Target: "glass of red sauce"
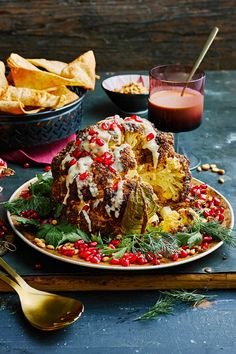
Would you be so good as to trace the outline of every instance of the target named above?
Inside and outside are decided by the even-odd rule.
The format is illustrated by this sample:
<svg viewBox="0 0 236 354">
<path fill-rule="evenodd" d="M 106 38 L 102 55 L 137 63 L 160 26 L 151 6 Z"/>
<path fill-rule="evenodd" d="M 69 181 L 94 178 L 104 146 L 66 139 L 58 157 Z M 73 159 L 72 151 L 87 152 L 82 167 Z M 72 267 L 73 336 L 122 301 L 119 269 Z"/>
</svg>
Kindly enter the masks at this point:
<svg viewBox="0 0 236 354">
<path fill-rule="evenodd" d="M 180 152 L 177 133 L 190 131 L 196 129 L 201 125 L 203 116 L 204 102 L 205 73 L 201 70 L 197 70 L 186 87 L 187 80 L 192 68 L 180 65 L 163 65 L 152 68 L 149 73 L 149 84 L 150 86 L 148 104 L 148 118 L 156 127 L 158 129 L 162 131 L 175 133 L 175 148 L 177 152 Z M 190 161 L 190 169 L 194 169 L 200 164 L 200 160 L 193 156 L 187 154 Z"/>
</svg>

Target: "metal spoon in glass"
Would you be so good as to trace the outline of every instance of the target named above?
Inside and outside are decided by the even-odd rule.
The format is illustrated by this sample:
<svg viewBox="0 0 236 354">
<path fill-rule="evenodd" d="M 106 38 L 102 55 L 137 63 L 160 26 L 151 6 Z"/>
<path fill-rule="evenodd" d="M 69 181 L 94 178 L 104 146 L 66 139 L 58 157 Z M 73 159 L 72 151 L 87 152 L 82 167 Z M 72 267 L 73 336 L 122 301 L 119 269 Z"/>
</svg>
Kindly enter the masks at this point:
<svg viewBox="0 0 236 354">
<path fill-rule="evenodd" d="M 0 260 L 0 264 L 17 282 L 17 283 L 3 273 L 0 273 L 0 279 L 8 284 L 18 293 L 20 300 L 23 313 L 32 326 L 45 331 L 50 331 L 62 328 L 76 321 L 82 314 L 84 310 L 83 304 L 78 300 L 38 290 L 28 285 L 20 275 L 15 272 L 1 257 Z"/>
</svg>

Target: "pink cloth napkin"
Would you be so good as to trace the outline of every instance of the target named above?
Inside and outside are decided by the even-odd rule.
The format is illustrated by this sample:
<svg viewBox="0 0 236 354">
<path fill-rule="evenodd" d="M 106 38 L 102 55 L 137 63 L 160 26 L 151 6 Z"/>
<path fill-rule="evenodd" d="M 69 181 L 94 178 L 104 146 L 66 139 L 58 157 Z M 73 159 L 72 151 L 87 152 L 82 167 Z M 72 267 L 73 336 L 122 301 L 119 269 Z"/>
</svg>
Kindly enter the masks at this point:
<svg viewBox="0 0 236 354">
<path fill-rule="evenodd" d="M 43 145 L 27 148 L 20 150 L 12 151 L 10 152 L 0 153 L 0 157 L 5 161 L 23 164 L 27 163 L 32 164 L 51 164 L 53 157 L 67 145 L 71 141 L 76 139 L 76 134 L 72 134 L 71 136 L 61 140 Z"/>
</svg>

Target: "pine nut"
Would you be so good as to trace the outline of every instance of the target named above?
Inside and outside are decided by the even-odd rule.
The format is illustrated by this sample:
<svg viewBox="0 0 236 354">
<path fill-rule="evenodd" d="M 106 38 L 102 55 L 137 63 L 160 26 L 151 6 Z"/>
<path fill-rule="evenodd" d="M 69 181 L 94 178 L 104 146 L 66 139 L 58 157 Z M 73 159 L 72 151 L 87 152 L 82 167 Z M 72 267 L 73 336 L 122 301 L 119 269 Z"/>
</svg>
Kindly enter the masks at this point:
<svg viewBox="0 0 236 354">
<path fill-rule="evenodd" d="M 208 164 L 204 164 L 201 166 L 202 170 L 206 171 L 210 169 L 210 165 Z"/>
<path fill-rule="evenodd" d="M 213 167 L 212 172 L 217 173 L 219 172 L 219 170 L 216 166 L 216 168 L 214 168 Z"/>
<path fill-rule="evenodd" d="M 219 169 L 218 174 L 223 175 L 225 174 L 225 170 L 223 169 Z"/>
<path fill-rule="evenodd" d="M 223 178 L 219 178 L 218 181 L 219 183 L 224 184 L 224 179 Z"/>
<path fill-rule="evenodd" d="M 38 246 L 42 248 L 46 248 L 46 244 L 42 242 L 38 242 L 37 245 Z"/>
<path fill-rule="evenodd" d="M 50 245 L 48 245 L 45 247 L 51 250 L 54 250 L 56 248 L 54 246 L 49 244 Z"/>
<path fill-rule="evenodd" d="M 201 172 L 202 170 L 201 166 L 198 166 L 197 169 L 197 171 Z"/>
<path fill-rule="evenodd" d="M 215 164 L 210 164 L 210 168 L 213 169 L 213 168 L 217 168 L 217 165 Z"/>
</svg>

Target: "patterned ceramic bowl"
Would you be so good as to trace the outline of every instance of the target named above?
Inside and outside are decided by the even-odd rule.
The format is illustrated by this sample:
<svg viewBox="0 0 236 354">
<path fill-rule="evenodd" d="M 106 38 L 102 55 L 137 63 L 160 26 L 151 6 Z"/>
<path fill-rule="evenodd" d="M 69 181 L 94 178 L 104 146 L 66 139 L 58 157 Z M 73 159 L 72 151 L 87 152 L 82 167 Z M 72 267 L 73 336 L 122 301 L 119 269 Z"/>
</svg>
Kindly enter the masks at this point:
<svg viewBox="0 0 236 354">
<path fill-rule="evenodd" d="M 0 151 L 6 151 L 20 149 L 26 147 L 41 145 L 60 140 L 69 136 L 79 130 L 82 117 L 82 103 L 86 92 L 80 88 L 72 88 L 80 97 L 75 101 L 63 107 L 53 110 L 47 110 L 39 112 L 35 114 L 31 114 L 13 115 L 1 113 L 0 116 Z"/>
</svg>

